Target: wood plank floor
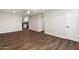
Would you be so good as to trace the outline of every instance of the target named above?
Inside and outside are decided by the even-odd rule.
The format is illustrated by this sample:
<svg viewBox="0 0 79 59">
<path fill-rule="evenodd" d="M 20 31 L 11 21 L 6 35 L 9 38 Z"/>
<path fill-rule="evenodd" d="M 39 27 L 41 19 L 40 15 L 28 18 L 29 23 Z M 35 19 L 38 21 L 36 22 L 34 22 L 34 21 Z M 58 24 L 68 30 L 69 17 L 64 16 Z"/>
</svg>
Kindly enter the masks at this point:
<svg viewBox="0 0 79 59">
<path fill-rule="evenodd" d="M 25 30 L 27 31 L 14 32 L 14 33 L 0 34 L 0 50 L 79 50 L 79 43 L 77 42 L 65 39 L 63 39 L 53 36 L 45 34 L 41 32 L 37 32 L 29 30 Z"/>
</svg>

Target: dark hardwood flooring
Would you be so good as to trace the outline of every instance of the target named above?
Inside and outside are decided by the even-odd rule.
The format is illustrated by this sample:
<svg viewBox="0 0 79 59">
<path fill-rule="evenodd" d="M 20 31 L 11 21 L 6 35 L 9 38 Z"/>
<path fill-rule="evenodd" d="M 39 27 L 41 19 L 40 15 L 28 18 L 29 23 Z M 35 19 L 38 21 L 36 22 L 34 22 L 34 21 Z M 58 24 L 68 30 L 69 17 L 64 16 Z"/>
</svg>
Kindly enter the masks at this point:
<svg viewBox="0 0 79 59">
<path fill-rule="evenodd" d="M 22 31 L 10 33 L 4 34 L 0 34 L 0 50 L 79 50 L 79 42 L 72 41 L 70 40 L 64 39 L 49 35 L 45 34 L 42 32 L 37 32 L 29 30 L 24 30 L 26 31 Z"/>
</svg>

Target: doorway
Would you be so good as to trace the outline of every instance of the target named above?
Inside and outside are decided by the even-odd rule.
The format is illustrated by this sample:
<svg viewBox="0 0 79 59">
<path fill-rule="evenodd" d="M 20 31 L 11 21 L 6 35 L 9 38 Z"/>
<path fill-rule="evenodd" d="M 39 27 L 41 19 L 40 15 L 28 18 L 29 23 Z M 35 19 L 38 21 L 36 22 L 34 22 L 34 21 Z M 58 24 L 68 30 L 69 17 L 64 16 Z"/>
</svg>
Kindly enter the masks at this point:
<svg viewBox="0 0 79 59">
<path fill-rule="evenodd" d="M 29 17 L 24 17 L 22 20 L 22 29 L 25 30 L 29 29 Z"/>
<path fill-rule="evenodd" d="M 41 23 L 42 27 L 41 25 L 42 29 L 43 34 L 45 31 L 45 25 L 44 20 L 45 22 L 45 17 L 44 13 L 41 13 Z"/>
</svg>

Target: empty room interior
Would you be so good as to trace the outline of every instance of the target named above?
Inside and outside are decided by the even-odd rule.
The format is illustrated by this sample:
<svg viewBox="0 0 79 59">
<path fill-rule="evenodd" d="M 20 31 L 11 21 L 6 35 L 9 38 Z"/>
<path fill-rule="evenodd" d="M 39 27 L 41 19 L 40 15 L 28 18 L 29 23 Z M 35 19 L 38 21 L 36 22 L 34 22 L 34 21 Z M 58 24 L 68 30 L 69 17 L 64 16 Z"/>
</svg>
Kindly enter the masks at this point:
<svg viewBox="0 0 79 59">
<path fill-rule="evenodd" d="M 79 9 L 0 9 L 0 50 L 79 50 Z"/>
</svg>

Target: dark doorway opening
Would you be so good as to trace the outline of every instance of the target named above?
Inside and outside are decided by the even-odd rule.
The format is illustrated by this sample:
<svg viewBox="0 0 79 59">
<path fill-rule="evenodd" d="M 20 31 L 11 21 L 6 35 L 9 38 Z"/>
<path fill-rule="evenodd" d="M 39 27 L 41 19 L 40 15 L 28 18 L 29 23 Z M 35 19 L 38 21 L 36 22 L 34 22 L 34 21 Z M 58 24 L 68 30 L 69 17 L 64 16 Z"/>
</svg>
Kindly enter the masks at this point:
<svg viewBox="0 0 79 59">
<path fill-rule="evenodd" d="M 29 29 L 29 24 L 28 17 L 26 17 L 22 19 L 22 29 L 25 30 Z"/>
</svg>

